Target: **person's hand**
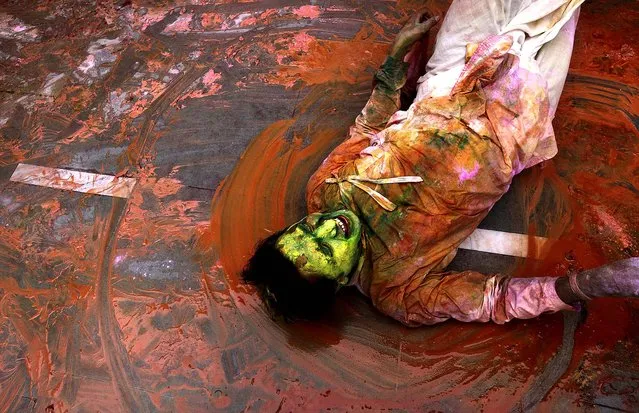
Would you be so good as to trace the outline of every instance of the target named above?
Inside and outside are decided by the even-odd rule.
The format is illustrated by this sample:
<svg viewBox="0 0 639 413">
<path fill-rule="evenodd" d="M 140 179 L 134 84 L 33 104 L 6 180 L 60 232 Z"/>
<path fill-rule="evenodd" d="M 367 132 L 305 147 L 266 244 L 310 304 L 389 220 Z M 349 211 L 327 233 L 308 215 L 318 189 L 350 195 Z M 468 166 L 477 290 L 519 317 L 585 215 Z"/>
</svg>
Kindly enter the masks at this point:
<svg viewBox="0 0 639 413">
<path fill-rule="evenodd" d="M 409 21 L 401 30 L 398 34 L 396 39 L 391 48 L 390 55 L 399 60 L 403 60 L 413 44 L 424 36 L 439 20 L 439 16 L 430 17 L 427 13 L 421 13 Z"/>
</svg>

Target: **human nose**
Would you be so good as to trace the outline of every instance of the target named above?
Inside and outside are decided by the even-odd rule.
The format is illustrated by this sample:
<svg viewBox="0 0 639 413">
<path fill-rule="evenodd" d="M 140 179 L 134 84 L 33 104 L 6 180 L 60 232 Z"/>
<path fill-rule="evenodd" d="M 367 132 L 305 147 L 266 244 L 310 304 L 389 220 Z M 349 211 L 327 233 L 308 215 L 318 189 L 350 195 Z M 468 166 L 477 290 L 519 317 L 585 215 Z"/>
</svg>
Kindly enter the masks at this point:
<svg viewBox="0 0 639 413">
<path fill-rule="evenodd" d="M 336 224 L 334 220 L 330 219 L 324 220 L 319 224 L 314 232 L 318 238 L 331 238 L 335 236 L 336 230 Z"/>
</svg>

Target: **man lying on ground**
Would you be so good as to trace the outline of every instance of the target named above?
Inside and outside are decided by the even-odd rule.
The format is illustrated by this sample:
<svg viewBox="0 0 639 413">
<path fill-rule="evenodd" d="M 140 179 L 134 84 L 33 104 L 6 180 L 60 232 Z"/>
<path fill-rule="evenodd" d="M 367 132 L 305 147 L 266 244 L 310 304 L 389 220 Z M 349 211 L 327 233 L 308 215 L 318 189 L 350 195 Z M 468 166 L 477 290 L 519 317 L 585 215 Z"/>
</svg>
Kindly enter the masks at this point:
<svg viewBox="0 0 639 413">
<path fill-rule="evenodd" d="M 400 93 L 406 78 L 406 56 L 412 46 L 437 22 L 437 18 L 413 20 L 402 29 L 376 77 L 373 93 L 345 141 L 335 148 L 311 178 L 307 188 L 307 204 L 310 215 L 261 242 L 243 272 L 244 280 L 255 285 L 271 308 L 289 318 L 316 318 L 333 303 L 338 288 L 356 285 L 380 311 L 410 326 L 439 323 L 448 319 L 503 323 L 515 318 L 524 319 L 573 307 L 576 302 L 602 296 L 639 296 L 639 259 L 631 259 L 565 277 L 511 278 L 500 274 L 486 275 L 474 271 L 444 272 L 462 242 L 468 237 L 507 190 L 516 174 L 556 155 L 557 149 L 551 124 L 569 66 L 580 1 L 556 0 L 455 0 L 451 6 L 441 28 L 433 54 L 420 81 L 415 100 L 407 111 L 400 111 Z"/>
</svg>

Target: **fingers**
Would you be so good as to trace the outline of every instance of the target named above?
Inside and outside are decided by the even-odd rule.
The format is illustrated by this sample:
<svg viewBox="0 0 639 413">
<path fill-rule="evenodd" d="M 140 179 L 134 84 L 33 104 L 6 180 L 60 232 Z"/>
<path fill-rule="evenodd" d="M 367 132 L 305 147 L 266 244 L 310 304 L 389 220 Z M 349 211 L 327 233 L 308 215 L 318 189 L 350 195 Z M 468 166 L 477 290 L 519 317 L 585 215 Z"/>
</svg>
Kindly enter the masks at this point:
<svg viewBox="0 0 639 413">
<path fill-rule="evenodd" d="M 430 17 L 428 20 L 419 23 L 423 28 L 424 30 L 428 30 L 434 26 L 438 21 L 439 23 L 440 17 L 438 16 L 432 16 L 434 17 Z"/>
<path fill-rule="evenodd" d="M 407 23 L 406 26 L 418 27 L 420 28 L 424 27 L 428 29 L 435 25 L 440 19 L 440 16 L 437 15 L 433 16 L 427 11 L 421 13 L 417 13 L 414 18 Z"/>
<path fill-rule="evenodd" d="M 439 16 L 430 17 L 430 14 L 426 13 L 419 13 L 404 26 L 398 34 L 396 39 L 391 49 L 391 55 L 403 59 L 411 46 L 417 41 L 421 39 L 439 20 Z M 425 16 L 429 18 L 425 21 L 421 22 Z"/>
<path fill-rule="evenodd" d="M 435 16 L 432 16 L 429 11 L 424 11 L 416 14 L 415 23 L 423 23 Z"/>
<path fill-rule="evenodd" d="M 422 14 L 417 14 L 413 20 L 406 24 L 405 29 L 414 30 L 425 33 L 429 30 L 439 22 L 440 18 L 439 16 L 431 16 L 427 12 Z"/>
</svg>

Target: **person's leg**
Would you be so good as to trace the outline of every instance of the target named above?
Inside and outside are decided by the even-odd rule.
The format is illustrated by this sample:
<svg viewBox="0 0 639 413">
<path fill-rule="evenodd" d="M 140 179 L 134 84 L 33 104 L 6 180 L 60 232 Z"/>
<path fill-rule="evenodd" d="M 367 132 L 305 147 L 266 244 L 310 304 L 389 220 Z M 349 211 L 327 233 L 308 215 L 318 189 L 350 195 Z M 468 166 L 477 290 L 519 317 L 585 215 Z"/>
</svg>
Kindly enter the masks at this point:
<svg viewBox="0 0 639 413">
<path fill-rule="evenodd" d="M 447 12 L 438 34 L 434 51 L 426 66 L 426 74 L 420 78 L 416 101 L 429 96 L 441 96 L 449 93 L 462 70 L 465 64 L 466 44 L 471 43 L 480 43 L 488 37 L 500 33 L 504 26 L 514 18 L 520 10 L 531 4 L 535 0 L 454 0 Z"/>
<path fill-rule="evenodd" d="M 574 308 L 560 299 L 555 290 L 556 279 L 551 277 L 509 278 L 503 275 L 486 275 L 473 271 L 464 271 L 457 273 L 451 272 L 435 274 L 429 274 L 419 281 L 415 280 L 407 287 L 386 287 L 382 285 L 376 285 L 371 288 L 371 298 L 374 305 L 382 312 L 409 326 L 430 325 L 453 319 L 464 322 L 486 322 L 491 321 L 502 324 L 516 318 L 523 319 L 532 318 L 544 313 Z"/>
<path fill-rule="evenodd" d="M 522 59 L 536 58 L 533 66 L 539 64 L 542 74 L 549 76 L 550 105 L 554 113 L 567 74 L 578 16 L 578 9 L 583 0 L 455 0 L 451 6 L 439 32 L 434 52 L 426 67 L 426 73 L 420 80 L 416 101 L 429 96 L 441 96 L 449 93 L 464 67 L 466 47 L 468 43 L 480 43 L 491 35 L 512 33 L 516 40 L 513 46 L 513 53 L 521 55 Z M 537 71 L 537 67 L 530 67 L 532 71 Z M 523 67 L 529 67 L 523 62 Z"/>
<path fill-rule="evenodd" d="M 575 33 L 579 16 L 579 10 L 577 10 L 566 24 L 561 29 L 557 36 L 551 41 L 543 46 L 539 51 L 535 59 L 543 76 L 548 81 L 548 93 L 551 116 L 554 116 L 564 85 L 568 71 L 572 54 Z"/>
</svg>

